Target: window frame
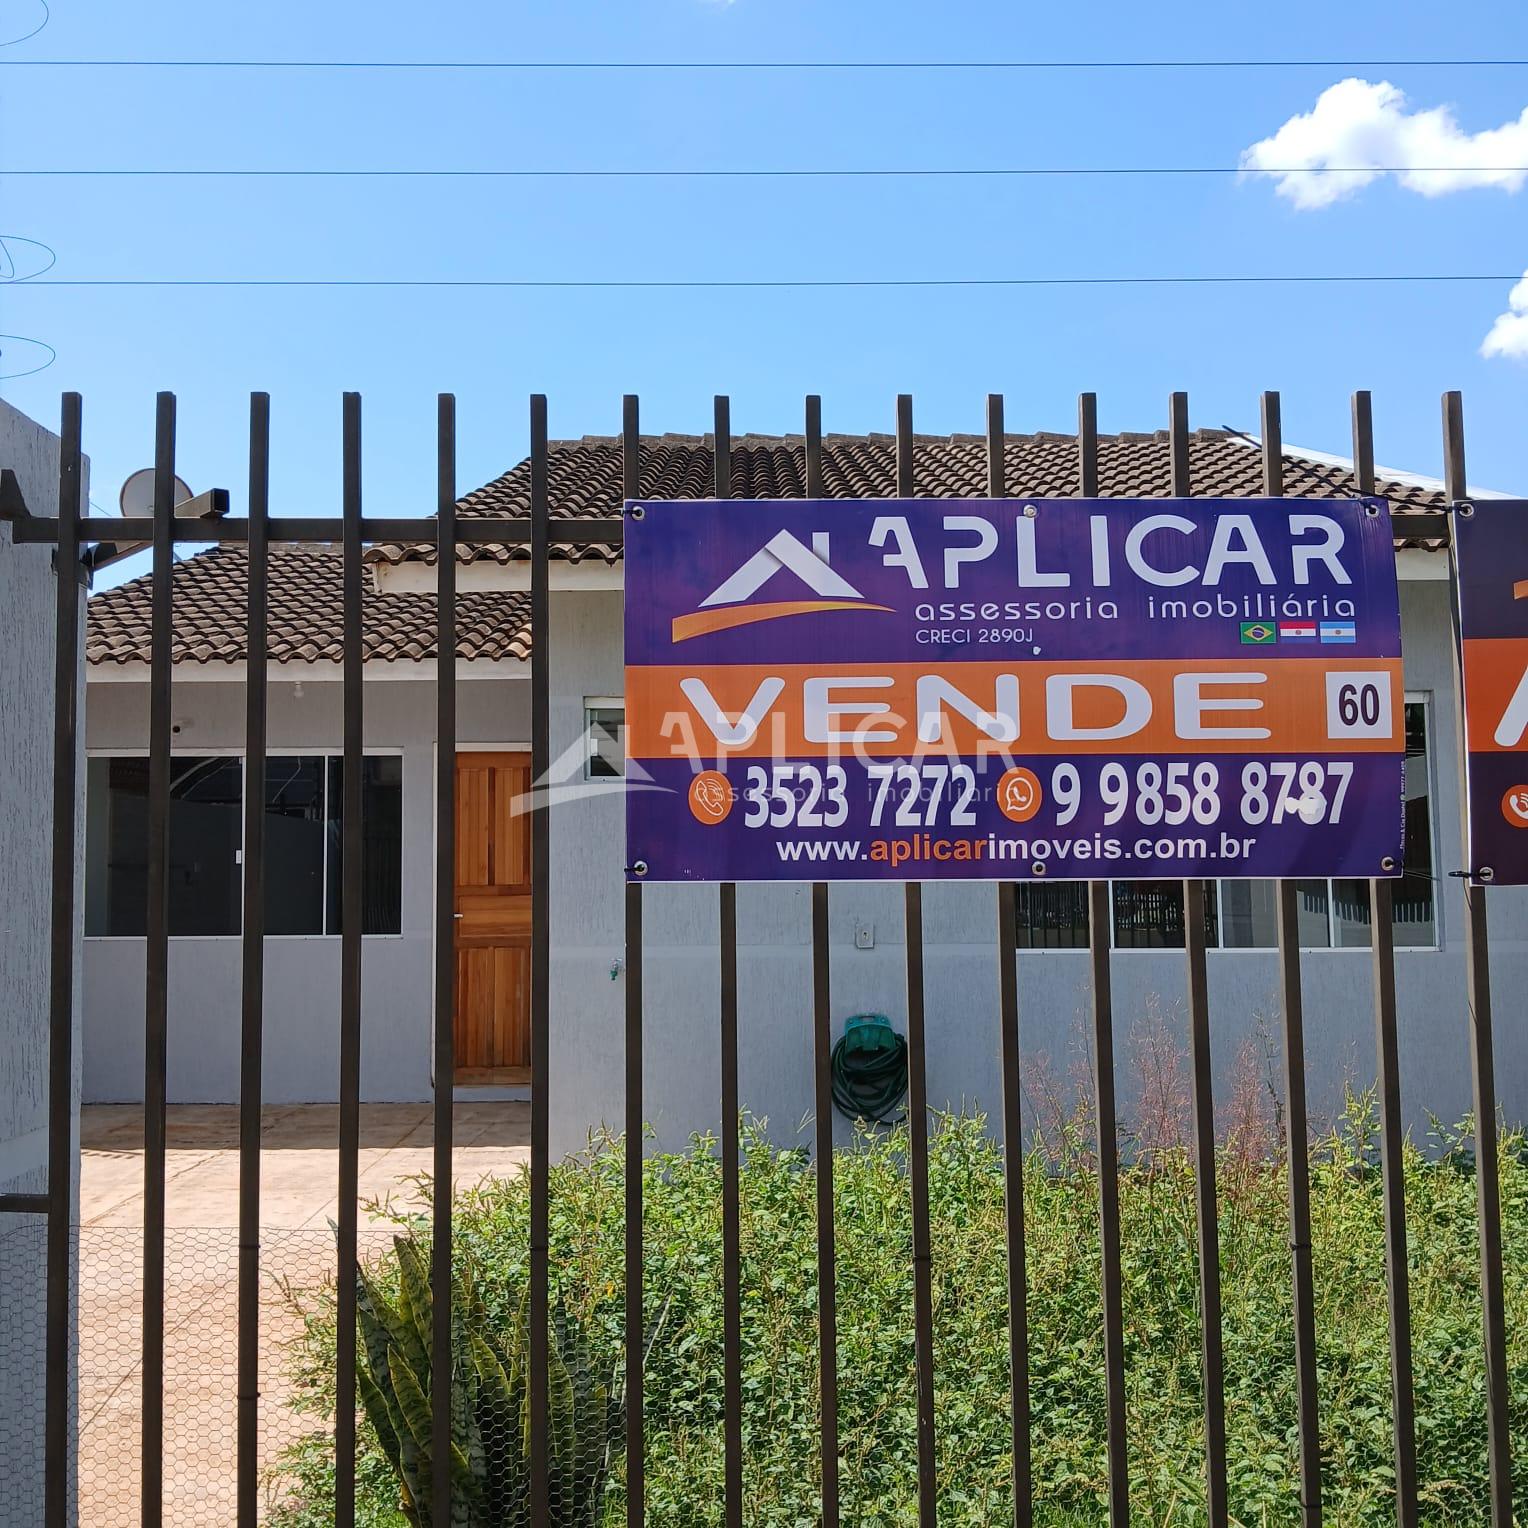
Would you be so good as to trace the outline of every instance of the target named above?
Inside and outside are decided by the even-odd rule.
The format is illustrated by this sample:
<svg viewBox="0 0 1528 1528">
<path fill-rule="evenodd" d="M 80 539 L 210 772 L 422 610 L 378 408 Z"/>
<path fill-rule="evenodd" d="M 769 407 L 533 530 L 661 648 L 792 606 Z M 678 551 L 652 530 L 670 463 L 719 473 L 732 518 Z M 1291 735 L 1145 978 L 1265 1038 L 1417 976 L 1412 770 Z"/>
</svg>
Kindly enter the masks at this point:
<svg viewBox="0 0 1528 1528">
<path fill-rule="evenodd" d="M 1440 883 L 1437 871 L 1439 851 L 1439 758 L 1436 746 L 1436 694 L 1431 690 L 1407 690 L 1403 692 L 1403 709 L 1415 704 L 1422 706 L 1430 832 L 1429 854 L 1435 887 Z M 1306 880 L 1324 881 L 1327 886 L 1327 945 L 1300 945 L 1300 954 L 1342 954 L 1371 956 L 1372 945 L 1341 945 L 1336 943 L 1336 904 L 1332 889 L 1335 878 L 1302 877 Z M 1116 944 L 1113 936 L 1116 923 L 1116 879 L 1108 880 L 1110 952 L 1128 956 L 1182 953 L 1182 945 L 1151 947 Z M 1396 945 L 1396 954 L 1437 952 L 1445 949 L 1444 899 L 1434 892 L 1434 939 L 1431 943 Z M 1216 918 L 1217 940 L 1207 952 L 1235 956 L 1264 956 L 1277 950 L 1277 944 L 1230 945 L 1223 944 L 1225 921 L 1223 916 Z M 1024 955 L 1088 955 L 1089 945 L 1020 945 Z M 1222 907 L 1222 887 L 1227 878 L 1208 878 L 1214 886 L 1217 908 Z M 1072 882 L 1079 887 L 1086 882 Z"/>
<path fill-rule="evenodd" d="M 242 745 L 235 747 L 199 746 L 177 743 L 171 750 L 171 757 L 239 759 L 241 768 L 241 805 L 248 792 L 248 749 Z M 344 748 L 330 745 L 309 747 L 298 745 L 292 747 L 267 748 L 267 759 L 278 757 L 344 758 Z M 147 758 L 152 753 L 148 747 L 93 746 L 86 749 L 86 759 Z M 230 942 L 243 940 L 243 883 L 241 874 L 239 913 L 241 930 L 232 934 L 172 934 L 167 937 L 176 940 L 206 942 Z M 320 933 L 283 934 L 266 932 L 262 937 L 267 941 L 283 942 L 341 939 L 342 933 L 325 931 Z M 403 760 L 406 751 L 402 746 L 367 746 L 361 757 L 394 757 Z M 145 941 L 146 935 L 87 934 L 83 936 L 87 941 L 122 943 Z M 397 933 L 363 933 L 362 938 L 368 940 L 400 940 L 404 938 L 402 911 L 405 898 L 400 879 L 400 927 Z M 323 885 L 327 886 L 329 863 L 328 835 L 324 834 Z M 400 819 L 400 858 L 407 819 L 406 807 Z M 241 832 L 238 863 L 242 869 L 243 841 Z M 88 848 L 85 866 L 88 873 Z M 327 791 L 327 765 L 325 775 Z"/>
<path fill-rule="evenodd" d="M 607 785 L 622 784 L 626 777 L 627 755 L 625 738 L 626 724 L 624 696 L 591 695 L 583 697 L 582 740 L 583 744 L 582 779 L 584 783 Z M 619 710 L 621 717 L 621 770 L 617 775 L 595 774 L 591 767 L 596 755 L 593 739 L 592 713 L 598 710 Z"/>
</svg>

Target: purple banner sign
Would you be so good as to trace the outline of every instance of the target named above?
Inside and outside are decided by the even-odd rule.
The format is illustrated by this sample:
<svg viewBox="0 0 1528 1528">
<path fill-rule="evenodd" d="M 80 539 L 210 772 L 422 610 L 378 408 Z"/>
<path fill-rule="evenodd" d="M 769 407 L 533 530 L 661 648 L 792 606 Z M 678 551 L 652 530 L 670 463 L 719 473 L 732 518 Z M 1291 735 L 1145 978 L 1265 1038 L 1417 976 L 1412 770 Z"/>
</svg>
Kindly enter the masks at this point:
<svg viewBox="0 0 1528 1528">
<path fill-rule="evenodd" d="M 642 501 L 626 507 L 625 598 L 628 874 L 642 879 L 719 881 L 1394 876 L 1402 852 L 1404 725 L 1398 602 L 1389 515 L 1381 500 Z"/>
<path fill-rule="evenodd" d="M 1478 500 L 1453 516 L 1464 690 L 1466 778 L 1470 878 L 1478 884 L 1528 885 L 1528 501 Z"/>
</svg>

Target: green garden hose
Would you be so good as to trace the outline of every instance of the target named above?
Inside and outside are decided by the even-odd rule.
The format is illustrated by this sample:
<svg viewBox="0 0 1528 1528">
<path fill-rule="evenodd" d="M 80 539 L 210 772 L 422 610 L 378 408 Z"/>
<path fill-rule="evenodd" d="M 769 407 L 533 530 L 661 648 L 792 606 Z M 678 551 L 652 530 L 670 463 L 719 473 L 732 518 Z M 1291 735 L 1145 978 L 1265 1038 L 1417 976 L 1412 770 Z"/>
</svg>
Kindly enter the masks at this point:
<svg viewBox="0 0 1528 1528">
<path fill-rule="evenodd" d="M 831 1059 L 831 1087 L 835 1105 L 846 1117 L 876 1124 L 894 1124 L 904 1102 L 908 1085 L 906 1038 L 895 1032 L 884 1014 L 855 1015 L 846 1022 L 845 1033 L 834 1046 Z"/>
</svg>

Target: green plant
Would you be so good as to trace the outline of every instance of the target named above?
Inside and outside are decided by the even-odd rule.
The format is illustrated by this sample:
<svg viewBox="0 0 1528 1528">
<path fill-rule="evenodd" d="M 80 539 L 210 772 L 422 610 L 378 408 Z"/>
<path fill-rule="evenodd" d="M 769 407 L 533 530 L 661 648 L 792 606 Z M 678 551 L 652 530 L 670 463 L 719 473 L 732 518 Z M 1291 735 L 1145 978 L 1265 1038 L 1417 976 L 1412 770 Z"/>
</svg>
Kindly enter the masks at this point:
<svg viewBox="0 0 1528 1528">
<path fill-rule="evenodd" d="M 451 1528 L 519 1528 L 530 1521 L 529 1331 L 523 1299 L 501 1328 L 490 1319 L 469 1266 L 453 1268 L 451 1360 Z M 431 1507 L 433 1305 L 427 1255 L 411 1234 L 394 1237 L 393 1285 L 357 1266 L 358 1395 L 377 1444 L 397 1478 L 400 1511 L 409 1524 L 435 1528 Z M 549 1346 L 549 1501 L 554 1528 L 596 1528 L 612 1455 L 622 1435 L 624 1407 L 614 1397 L 613 1374 L 598 1367 L 576 1323 L 560 1301 L 552 1313 Z"/>
<path fill-rule="evenodd" d="M 1129 1122 L 1121 1181 L 1127 1416 L 1132 1520 L 1148 1528 L 1202 1528 L 1205 1518 L 1194 1174 L 1170 1030 L 1144 1029 L 1134 1052 L 1149 1095 Z M 1034 1490 L 1039 1528 L 1078 1528 L 1107 1521 L 1107 1421 L 1099 1298 L 1099 1200 L 1090 1112 L 1057 1083 L 1051 1120 L 1043 1097 L 1033 1108 L 1044 1135 L 1023 1162 Z M 1004 1157 L 980 1116 L 931 1120 L 929 1188 L 932 1227 L 938 1512 L 941 1528 L 986 1528 L 1012 1520 Z M 916 1518 L 918 1462 L 911 1221 L 906 1132 L 863 1132 L 834 1156 L 842 1519 L 858 1528 L 898 1528 Z M 650 1155 L 644 1165 L 646 1522 L 653 1528 L 721 1528 L 724 1472 L 721 1166 L 716 1140 L 700 1136 L 684 1151 Z M 762 1121 L 744 1120 L 740 1180 L 745 1521 L 755 1528 L 800 1528 L 820 1515 L 815 1175 L 809 1152 L 782 1146 Z M 1384 1222 L 1373 1095 L 1359 1093 L 1310 1147 L 1325 1520 L 1336 1528 L 1381 1528 L 1395 1521 Z M 1298 1445 L 1285 1170 L 1277 1133 L 1252 1105 L 1269 1096 L 1261 1066 L 1247 1066 L 1244 1101 L 1222 1111 L 1227 1136 L 1218 1158 L 1231 1513 L 1240 1528 L 1298 1528 Z M 1404 1162 L 1423 1522 L 1469 1528 L 1488 1520 L 1475 1183 L 1465 1167 L 1474 1123 L 1450 1125 L 1441 1156 L 1407 1146 Z M 595 1362 L 609 1374 L 624 1354 L 625 1164 L 620 1141 L 603 1139 L 550 1171 L 549 1254 L 559 1298 Z M 493 1331 L 511 1332 L 529 1276 L 530 1192 L 521 1174 L 458 1194 L 452 1246 Z M 1513 1130 L 1500 1136 L 1510 1421 L 1514 1438 L 1528 1437 L 1528 1142 Z M 333 1454 L 325 1431 L 290 1452 L 269 1528 L 333 1528 Z M 308 1330 L 294 1353 L 295 1400 L 306 1414 L 333 1420 L 333 1289 L 302 1295 Z M 357 1520 L 367 1528 L 407 1528 L 392 1469 L 364 1418 L 358 1451 Z M 627 1520 L 625 1461 L 613 1456 L 596 1524 L 616 1528 Z M 395 1301 L 402 1268 L 391 1251 L 369 1270 Z M 1514 1511 L 1528 1524 L 1528 1473 L 1517 1472 Z"/>
</svg>

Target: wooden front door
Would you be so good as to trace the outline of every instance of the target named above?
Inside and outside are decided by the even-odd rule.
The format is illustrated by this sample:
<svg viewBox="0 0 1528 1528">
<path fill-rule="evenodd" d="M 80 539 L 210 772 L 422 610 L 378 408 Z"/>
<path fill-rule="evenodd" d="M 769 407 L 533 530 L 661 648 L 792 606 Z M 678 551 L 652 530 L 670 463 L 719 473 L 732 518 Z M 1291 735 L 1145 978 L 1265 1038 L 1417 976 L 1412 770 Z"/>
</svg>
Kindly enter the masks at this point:
<svg viewBox="0 0 1528 1528">
<path fill-rule="evenodd" d="M 516 799 L 530 788 L 529 753 L 459 753 L 456 760 L 455 881 L 456 991 L 454 1033 L 457 1083 L 527 1083 L 530 1077 L 530 963 L 531 917 L 530 818 L 511 812 Z"/>
</svg>

